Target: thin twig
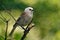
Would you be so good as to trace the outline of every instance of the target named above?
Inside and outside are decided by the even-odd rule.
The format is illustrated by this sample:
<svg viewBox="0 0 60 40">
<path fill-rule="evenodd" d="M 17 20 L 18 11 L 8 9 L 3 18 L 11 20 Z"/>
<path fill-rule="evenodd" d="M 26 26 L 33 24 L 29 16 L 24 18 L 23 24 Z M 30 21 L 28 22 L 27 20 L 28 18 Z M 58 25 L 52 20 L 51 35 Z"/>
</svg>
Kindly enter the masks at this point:
<svg viewBox="0 0 60 40">
<path fill-rule="evenodd" d="M 1 17 L 0 18 L 5 22 L 6 22 L 6 18 L 0 13 Z M 1 17 L 2 17 L 2 18 Z"/>
<path fill-rule="evenodd" d="M 5 36 L 5 40 L 7 40 L 7 35 L 8 25 L 8 21 L 6 21 L 6 29 Z"/>
<path fill-rule="evenodd" d="M 5 23 L 6 21 L 2 18 L 0 16 L 0 20 L 1 18 Z"/>
<path fill-rule="evenodd" d="M 0 14 L 3 18 L 0 17 L 6 24 L 6 27 L 5 38 L 4 40 L 7 40 L 7 35 L 8 25 L 8 21 L 10 20 L 6 20 L 6 19 L 0 12 Z"/>
<path fill-rule="evenodd" d="M 21 39 L 22 40 L 24 40 L 27 34 L 28 34 L 32 27 L 34 27 L 34 25 L 30 25 L 32 26 L 28 27 L 28 29 L 24 31 L 24 33 Z"/>
<path fill-rule="evenodd" d="M 14 19 L 15 22 L 16 20 L 8 10 L 9 15 Z"/>
</svg>

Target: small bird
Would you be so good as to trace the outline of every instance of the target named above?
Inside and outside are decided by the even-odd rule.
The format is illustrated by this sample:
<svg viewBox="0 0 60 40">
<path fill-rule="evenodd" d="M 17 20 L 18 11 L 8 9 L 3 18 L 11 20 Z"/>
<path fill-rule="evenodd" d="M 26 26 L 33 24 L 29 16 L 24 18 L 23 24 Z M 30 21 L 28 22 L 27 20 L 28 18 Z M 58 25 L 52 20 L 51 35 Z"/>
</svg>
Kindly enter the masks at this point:
<svg viewBox="0 0 60 40">
<path fill-rule="evenodd" d="M 24 11 L 19 18 L 17 20 L 13 26 L 13 28 L 9 35 L 10 36 L 11 36 L 18 25 L 22 27 L 22 29 L 27 30 L 23 27 L 27 25 L 32 21 L 33 17 L 33 11 L 34 11 L 32 7 L 27 7 L 27 9 L 26 7 Z"/>
</svg>

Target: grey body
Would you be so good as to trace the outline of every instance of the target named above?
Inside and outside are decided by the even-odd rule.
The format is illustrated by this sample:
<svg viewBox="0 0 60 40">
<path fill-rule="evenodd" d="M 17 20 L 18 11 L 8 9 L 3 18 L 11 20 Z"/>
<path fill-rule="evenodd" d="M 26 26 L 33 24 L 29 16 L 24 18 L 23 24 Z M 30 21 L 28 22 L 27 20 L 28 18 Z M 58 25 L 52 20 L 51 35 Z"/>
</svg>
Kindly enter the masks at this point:
<svg viewBox="0 0 60 40">
<path fill-rule="evenodd" d="M 13 26 L 13 28 L 9 35 L 10 36 L 11 36 L 18 25 L 22 27 L 24 29 L 25 29 L 24 26 L 28 25 L 31 21 L 33 17 L 33 8 L 31 7 L 27 7 L 29 8 L 25 8 L 24 12 L 23 12 L 19 18 L 18 18 L 16 22 Z"/>
<path fill-rule="evenodd" d="M 33 17 L 33 16 L 28 15 L 27 13 L 23 13 L 24 15 L 21 16 L 21 17 L 19 17 L 16 23 L 19 24 L 20 26 L 25 26 L 28 25 L 31 21 Z M 33 15 L 32 13 L 31 15 Z M 28 15 L 28 16 L 27 15 Z"/>
</svg>

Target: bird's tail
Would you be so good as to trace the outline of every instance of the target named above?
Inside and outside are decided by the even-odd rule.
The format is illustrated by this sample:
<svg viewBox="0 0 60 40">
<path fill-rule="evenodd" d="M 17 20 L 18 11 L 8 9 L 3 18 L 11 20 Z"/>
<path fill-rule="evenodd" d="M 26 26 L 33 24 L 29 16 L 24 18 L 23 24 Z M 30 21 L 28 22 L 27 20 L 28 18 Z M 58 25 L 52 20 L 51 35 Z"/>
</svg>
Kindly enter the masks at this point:
<svg viewBox="0 0 60 40">
<path fill-rule="evenodd" d="M 13 27 L 12 31 L 10 32 L 9 36 L 13 36 L 12 35 L 17 26 L 17 24 L 14 24 Z"/>
</svg>

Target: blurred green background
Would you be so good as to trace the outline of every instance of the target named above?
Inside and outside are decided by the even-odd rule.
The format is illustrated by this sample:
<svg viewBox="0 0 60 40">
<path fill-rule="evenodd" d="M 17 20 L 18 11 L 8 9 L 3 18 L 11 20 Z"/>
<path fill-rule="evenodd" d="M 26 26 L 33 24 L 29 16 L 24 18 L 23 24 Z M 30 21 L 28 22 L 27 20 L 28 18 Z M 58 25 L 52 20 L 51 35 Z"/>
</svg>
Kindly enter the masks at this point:
<svg viewBox="0 0 60 40">
<path fill-rule="evenodd" d="M 8 13 L 2 6 L 3 4 L 5 8 L 9 10 L 11 10 L 11 14 L 17 19 L 24 10 L 26 7 L 30 6 L 34 8 L 34 15 L 33 22 L 35 25 L 35 27 L 31 29 L 31 30 L 27 36 L 26 36 L 25 40 L 60 40 L 60 0 L 0 0 L 0 15 L 1 13 L 7 20 L 10 19 L 9 23 L 8 24 L 8 34 L 9 34 L 13 26 L 13 25 L 15 22 Z M 0 17 L 0 40 L 4 40 L 5 32 L 6 28 L 6 24 Z M 23 34 L 23 30 L 21 28 L 17 27 L 13 35 L 15 40 L 19 40 L 22 36 Z M 1 15 L 0 16 L 1 18 Z"/>
</svg>

